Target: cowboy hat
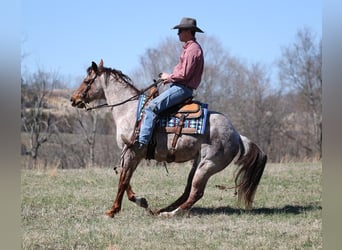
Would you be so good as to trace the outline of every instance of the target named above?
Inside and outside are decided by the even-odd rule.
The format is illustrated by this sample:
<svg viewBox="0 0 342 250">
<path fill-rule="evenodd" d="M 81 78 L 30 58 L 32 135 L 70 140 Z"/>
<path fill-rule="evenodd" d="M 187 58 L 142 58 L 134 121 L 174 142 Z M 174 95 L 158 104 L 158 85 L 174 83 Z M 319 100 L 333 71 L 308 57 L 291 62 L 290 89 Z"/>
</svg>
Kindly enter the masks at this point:
<svg viewBox="0 0 342 250">
<path fill-rule="evenodd" d="M 175 29 L 191 29 L 196 31 L 197 32 L 204 33 L 201 29 L 197 27 L 196 21 L 197 20 L 193 18 L 183 17 L 181 20 L 180 24 L 177 25 L 172 28 Z"/>
</svg>

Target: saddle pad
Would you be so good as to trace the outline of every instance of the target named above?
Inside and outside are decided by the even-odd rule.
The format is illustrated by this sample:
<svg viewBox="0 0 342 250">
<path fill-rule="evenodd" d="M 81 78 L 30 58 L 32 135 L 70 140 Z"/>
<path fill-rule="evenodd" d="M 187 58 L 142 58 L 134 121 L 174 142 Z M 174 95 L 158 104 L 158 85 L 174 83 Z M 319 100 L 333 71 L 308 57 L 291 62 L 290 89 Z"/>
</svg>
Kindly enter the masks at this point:
<svg viewBox="0 0 342 250">
<path fill-rule="evenodd" d="M 182 134 L 204 134 L 206 126 L 208 114 L 208 104 L 203 103 L 199 103 L 203 111 L 201 116 L 197 118 L 185 118 L 183 127 L 182 128 Z M 159 117 L 156 124 L 156 128 L 161 132 L 174 133 L 177 126 L 178 126 L 180 119 L 177 117 L 169 115 Z M 146 95 L 141 95 L 138 102 L 136 121 L 140 121 L 142 117 L 142 108 L 146 100 Z"/>
<path fill-rule="evenodd" d="M 185 118 L 183 127 L 182 128 L 182 133 L 185 134 L 204 134 L 206 126 L 207 117 L 208 111 L 208 105 L 206 104 L 200 104 L 202 105 L 203 113 L 199 118 Z M 179 118 L 172 116 L 167 116 L 165 117 L 160 117 L 156 125 L 159 131 L 169 133 L 174 133 L 176 128 L 177 127 L 180 120 Z"/>
</svg>

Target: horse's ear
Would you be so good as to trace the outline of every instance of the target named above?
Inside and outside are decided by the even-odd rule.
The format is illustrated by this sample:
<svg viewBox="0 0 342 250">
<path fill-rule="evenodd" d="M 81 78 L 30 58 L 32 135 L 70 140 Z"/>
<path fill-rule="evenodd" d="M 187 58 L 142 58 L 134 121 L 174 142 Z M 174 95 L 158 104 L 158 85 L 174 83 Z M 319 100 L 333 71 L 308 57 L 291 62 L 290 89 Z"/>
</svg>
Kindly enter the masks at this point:
<svg viewBox="0 0 342 250">
<path fill-rule="evenodd" d="M 98 72 L 98 68 L 97 64 L 93 61 L 92 63 L 92 67 L 93 71 L 97 73 Z"/>
<path fill-rule="evenodd" d="M 103 69 L 103 59 L 101 59 L 99 65 L 98 64 L 99 71 L 102 71 Z"/>
</svg>

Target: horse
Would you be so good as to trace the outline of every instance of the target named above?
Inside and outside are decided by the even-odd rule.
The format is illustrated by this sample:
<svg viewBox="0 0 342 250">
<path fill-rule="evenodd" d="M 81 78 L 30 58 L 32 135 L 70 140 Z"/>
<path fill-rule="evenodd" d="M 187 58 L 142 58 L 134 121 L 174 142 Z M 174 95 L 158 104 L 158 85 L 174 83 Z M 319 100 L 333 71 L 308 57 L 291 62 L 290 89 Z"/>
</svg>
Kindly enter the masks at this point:
<svg viewBox="0 0 342 250">
<path fill-rule="evenodd" d="M 170 217 L 183 214 L 189 211 L 195 203 L 203 197 L 206 185 L 210 177 L 224 169 L 233 161 L 237 168 L 235 179 L 235 189 L 238 197 L 237 202 L 239 206 L 243 200 L 245 209 L 251 209 L 254 198 L 267 161 L 267 155 L 261 150 L 259 146 L 246 137 L 239 134 L 227 117 L 221 113 L 209 110 L 207 124 L 204 134 L 196 135 L 183 134 L 179 137 L 173 158 L 175 163 L 181 163 L 193 161 L 192 165 L 183 194 L 171 204 L 163 208 L 150 212 L 156 215 Z M 118 145 L 122 150 L 121 161 L 121 168 L 117 193 L 112 207 L 105 214 L 113 218 L 121 209 L 123 196 L 126 191 L 129 200 L 148 210 L 148 203 L 146 199 L 135 194 L 130 184 L 132 176 L 143 156 L 135 154 L 133 150 L 124 143 L 122 136 L 130 138 L 135 127 L 136 113 L 138 97 L 141 93 L 134 85 L 131 79 L 121 71 L 103 66 L 102 58 L 98 65 L 94 61 L 87 70 L 87 74 L 80 86 L 73 93 L 70 100 L 73 107 L 80 108 L 86 108 L 89 103 L 95 100 L 106 100 L 107 106 L 112 108 L 112 114 L 116 129 L 116 140 Z M 155 148 L 155 161 L 160 162 L 165 162 L 172 142 L 173 136 L 164 132 L 155 130 L 153 137 L 157 144 Z"/>
</svg>

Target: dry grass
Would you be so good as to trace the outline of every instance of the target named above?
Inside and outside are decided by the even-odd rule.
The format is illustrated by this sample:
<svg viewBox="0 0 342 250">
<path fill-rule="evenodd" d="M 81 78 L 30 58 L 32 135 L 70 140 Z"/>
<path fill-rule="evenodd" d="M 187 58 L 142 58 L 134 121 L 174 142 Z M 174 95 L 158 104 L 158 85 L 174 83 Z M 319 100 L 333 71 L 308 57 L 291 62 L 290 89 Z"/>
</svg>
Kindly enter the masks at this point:
<svg viewBox="0 0 342 250">
<path fill-rule="evenodd" d="M 233 183 L 233 166 L 216 175 L 209 182 L 204 197 L 198 202 L 187 216 L 166 219 L 152 216 L 124 198 L 122 212 L 113 219 L 105 218 L 104 211 L 110 207 L 116 191 L 118 176 L 110 169 L 61 170 L 57 169 L 47 170 L 22 170 L 22 177 L 22 249 L 200 249 L 322 249 L 322 243 L 322 196 L 322 163 L 312 163 L 296 164 L 271 164 L 267 165 L 255 198 L 254 210 L 247 212 L 236 207 L 236 199 L 233 195 L 233 190 L 226 191 L 215 188 L 217 184 L 229 185 Z M 169 166 L 169 176 L 162 167 L 150 167 L 144 166 L 137 169 L 132 182 L 134 191 L 147 198 L 151 208 L 159 208 L 167 205 L 174 200 L 182 193 L 190 166 Z"/>
</svg>

